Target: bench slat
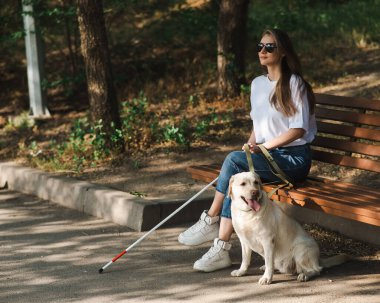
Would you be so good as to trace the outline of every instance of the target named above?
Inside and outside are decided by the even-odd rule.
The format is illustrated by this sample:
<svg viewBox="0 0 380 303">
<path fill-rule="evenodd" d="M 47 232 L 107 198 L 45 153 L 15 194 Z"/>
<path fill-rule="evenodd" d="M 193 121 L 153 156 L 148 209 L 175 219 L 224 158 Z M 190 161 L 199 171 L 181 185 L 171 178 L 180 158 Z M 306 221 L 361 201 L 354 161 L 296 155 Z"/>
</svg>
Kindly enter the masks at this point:
<svg viewBox="0 0 380 303">
<path fill-rule="evenodd" d="M 326 197 L 322 195 L 311 195 L 307 192 L 306 194 L 295 191 L 290 191 L 288 196 L 286 192 L 279 190 L 278 193 L 272 196 L 272 199 L 287 203 L 292 205 L 296 204 L 300 206 L 309 208 L 317 210 L 322 210 L 330 214 L 340 213 L 340 216 L 348 218 L 375 225 L 380 226 L 380 207 L 370 209 L 366 206 L 362 206 L 354 205 L 348 203 L 344 203 L 330 199 L 330 196 Z M 271 187 L 264 186 L 265 190 L 269 191 Z"/>
<path fill-rule="evenodd" d="M 380 141 L 380 130 L 357 127 L 346 125 L 340 124 L 326 123 L 328 122 L 317 121 L 318 132 L 345 136 L 353 138 L 371 140 L 376 141 Z"/>
<path fill-rule="evenodd" d="M 340 182 L 343 186 L 339 186 L 339 182 L 330 183 L 318 182 L 308 178 L 306 183 L 309 188 L 314 188 L 317 190 L 329 193 L 330 192 L 334 193 L 338 195 L 345 195 L 349 194 L 351 199 L 361 201 L 365 201 L 377 204 L 380 199 L 380 193 L 374 189 L 366 187 L 365 188 L 357 186 L 353 186 L 353 184 L 345 183 Z M 301 186 L 296 188 L 302 188 L 302 184 Z"/>
<path fill-rule="evenodd" d="M 200 175 L 203 177 L 207 178 L 207 180 L 210 179 L 210 182 L 216 178 L 219 174 L 220 169 L 215 167 L 212 167 L 204 165 L 205 166 L 192 166 L 187 168 L 187 170 L 190 174 L 195 175 Z"/>
<path fill-rule="evenodd" d="M 350 190 L 336 189 L 329 187 L 320 187 L 319 185 L 309 184 L 304 187 L 298 187 L 295 189 L 299 192 L 303 192 L 307 194 L 308 192 L 318 194 L 322 192 L 338 200 L 341 200 L 341 202 L 350 201 L 354 204 L 359 205 L 365 205 L 378 207 L 378 203 L 380 196 L 376 195 L 366 194 L 362 192 L 357 193 L 357 194 Z"/>
<path fill-rule="evenodd" d="M 380 126 L 380 116 L 369 114 L 360 113 L 348 111 L 344 111 L 332 109 L 317 107 L 316 110 L 316 117 L 326 119 L 337 121 L 348 122 L 352 123 L 363 124 L 373 126 Z"/>
<path fill-rule="evenodd" d="M 199 174 L 193 173 L 191 173 L 192 180 L 193 179 L 201 181 L 208 183 L 212 182 L 216 177 L 214 178 L 207 176 Z"/>
<path fill-rule="evenodd" d="M 326 213 L 335 215 L 339 214 L 339 216 L 350 219 L 353 219 L 365 223 L 380 226 L 380 219 L 368 216 L 362 214 L 359 208 L 355 209 L 347 209 L 344 207 L 340 208 L 336 208 L 330 207 L 329 203 L 324 204 L 319 201 L 315 201 L 315 199 L 306 200 L 295 200 L 288 197 L 282 196 L 273 195 L 272 198 L 277 201 L 284 202 L 291 205 L 295 205 L 308 208 L 314 210 L 322 211 Z"/>
<path fill-rule="evenodd" d="M 345 210 L 331 208 L 325 205 L 321 205 L 317 204 L 313 201 L 307 201 L 306 203 L 303 201 L 295 201 L 288 197 L 274 195 L 272 198 L 283 203 L 287 203 L 293 205 L 297 205 L 311 209 L 324 212 L 328 214 L 334 215 L 361 222 L 377 226 L 380 226 L 380 220 L 373 218 L 361 215 L 356 212 L 348 212 Z"/>
<path fill-rule="evenodd" d="M 365 99 L 348 97 L 323 94 L 315 94 L 316 98 L 316 103 L 321 104 L 339 106 L 345 106 L 355 108 L 371 110 L 380 111 L 380 100 L 369 100 Z"/>
<path fill-rule="evenodd" d="M 380 173 L 380 162 L 378 161 L 368 159 L 352 157 L 343 155 L 339 155 L 319 150 L 313 149 L 313 159 L 319 161 L 327 163 L 361 169 L 375 172 Z"/>
<path fill-rule="evenodd" d="M 346 195 L 336 195 L 332 193 L 327 192 L 327 193 L 319 191 L 311 190 L 313 189 L 307 186 L 305 187 L 289 190 L 285 190 L 281 189 L 277 191 L 277 194 L 281 196 L 287 196 L 292 199 L 306 202 L 309 199 L 313 199 L 321 205 L 325 205 L 332 208 L 342 209 L 343 207 L 349 211 L 354 211 L 359 209 L 361 214 L 366 216 L 380 219 L 380 205 L 374 202 L 360 201 L 362 202 L 354 201 L 351 197 L 351 192 Z M 267 192 L 276 187 L 275 186 L 269 185 L 263 185 L 263 186 Z"/>
<path fill-rule="evenodd" d="M 327 184 L 332 187 L 339 188 L 348 189 L 348 188 L 354 191 L 355 192 L 363 192 L 374 194 L 372 195 L 378 196 L 379 194 L 379 190 L 371 187 L 365 187 L 351 183 L 342 182 L 331 180 L 324 178 L 312 176 L 308 176 L 308 182 L 314 182 L 320 185 L 320 186 L 323 184 Z"/>
<path fill-rule="evenodd" d="M 334 149 L 338 150 L 351 152 L 373 156 L 380 156 L 380 145 L 373 145 L 356 142 L 351 141 L 320 136 L 316 136 L 312 144 L 313 146 L 317 146 Z"/>
<path fill-rule="evenodd" d="M 320 196 L 321 192 L 325 193 L 328 197 L 329 201 L 335 201 L 341 204 L 342 202 L 348 205 L 356 207 L 357 206 L 361 207 L 365 207 L 373 211 L 379 211 L 379 219 L 380 217 L 380 208 L 378 204 L 375 199 L 369 199 L 365 197 L 361 196 L 354 196 L 352 192 L 348 192 L 344 193 L 343 191 L 340 192 L 332 191 L 329 189 L 324 189 L 321 191 L 321 188 L 309 185 L 309 186 L 297 188 L 295 192 L 303 194 L 307 196 Z M 367 200 L 363 200 L 364 197 Z M 380 198 L 378 195 L 377 199 Z"/>
</svg>

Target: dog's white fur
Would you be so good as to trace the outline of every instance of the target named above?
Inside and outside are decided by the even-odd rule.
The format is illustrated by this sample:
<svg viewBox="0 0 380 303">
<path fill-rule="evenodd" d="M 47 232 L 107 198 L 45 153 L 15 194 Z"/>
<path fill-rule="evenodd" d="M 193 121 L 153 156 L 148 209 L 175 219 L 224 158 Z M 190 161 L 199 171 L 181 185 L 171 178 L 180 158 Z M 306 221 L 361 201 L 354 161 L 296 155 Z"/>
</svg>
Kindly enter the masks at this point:
<svg viewBox="0 0 380 303">
<path fill-rule="evenodd" d="M 241 242 L 242 254 L 242 263 L 240 269 L 231 272 L 231 276 L 241 276 L 245 275 L 250 264 L 252 251 L 261 255 L 265 261 L 265 266 L 261 267 L 264 271 L 263 275 L 259 280 L 259 284 L 263 285 L 272 283 L 273 274 L 275 269 L 283 273 L 298 274 L 297 280 L 304 282 L 319 274 L 323 267 L 328 267 L 340 264 L 347 260 L 347 256 L 340 255 L 324 260 L 320 260 L 320 253 L 318 245 L 314 239 L 303 230 L 299 223 L 285 214 L 281 208 L 268 198 L 262 186 L 259 176 L 250 172 L 244 172 L 232 176 L 230 180 L 229 194 L 232 200 L 231 210 L 233 227 Z M 252 208 L 246 202 L 250 200 L 252 206 L 254 200 L 256 207 Z M 257 204 L 261 206 L 257 209 Z"/>
</svg>

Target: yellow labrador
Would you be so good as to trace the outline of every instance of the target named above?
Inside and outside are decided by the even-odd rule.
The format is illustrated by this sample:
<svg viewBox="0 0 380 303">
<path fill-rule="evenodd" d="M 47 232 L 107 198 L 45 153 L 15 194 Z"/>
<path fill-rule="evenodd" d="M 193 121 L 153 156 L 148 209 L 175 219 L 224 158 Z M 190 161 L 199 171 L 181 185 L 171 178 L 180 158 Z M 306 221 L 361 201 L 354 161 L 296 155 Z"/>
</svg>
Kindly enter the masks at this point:
<svg viewBox="0 0 380 303">
<path fill-rule="evenodd" d="M 242 253 L 242 263 L 240 269 L 231 272 L 231 276 L 244 276 L 250 264 L 252 251 L 261 255 L 265 261 L 265 265 L 261 268 L 265 271 L 258 283 L 263 285 L 272 283 L 273 273 L 275 269 L 283 273 L 299 274 L 297 280 L 304 282 L 319 274 L 322 269 L 343 263 L 349 258 L 347 255 L 339 255 L 326 259 L 320 259 L 320 253 L 318 245 L 314 239 L 304 231 L 300 224 L 285 214 L 281 208 L 268 198 L 262 186 L 259 176 L 250 172 L 242 172 L 231 177 L 229 187 L 229 195 L 232 200 L 231 210 L 232 212 L 232 223 L 241 243 Z"/>
</svg>

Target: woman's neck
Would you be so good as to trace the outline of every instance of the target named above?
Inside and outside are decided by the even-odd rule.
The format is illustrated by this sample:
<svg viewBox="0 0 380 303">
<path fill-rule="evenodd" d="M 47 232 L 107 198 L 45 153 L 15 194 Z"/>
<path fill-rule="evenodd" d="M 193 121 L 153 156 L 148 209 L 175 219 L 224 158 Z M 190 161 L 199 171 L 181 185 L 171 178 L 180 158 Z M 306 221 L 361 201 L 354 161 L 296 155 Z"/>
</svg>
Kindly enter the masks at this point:
<svg viewBox="0 0 380 303">
<path fill-rule="evenodd" d="M 274 65 L 276 66 L 267 66 L 268 74 L 268 78 L 272 81 L 278 81 L 280 79 L 281 75 L 281 69 L 279 65 Z"/>
</svg>

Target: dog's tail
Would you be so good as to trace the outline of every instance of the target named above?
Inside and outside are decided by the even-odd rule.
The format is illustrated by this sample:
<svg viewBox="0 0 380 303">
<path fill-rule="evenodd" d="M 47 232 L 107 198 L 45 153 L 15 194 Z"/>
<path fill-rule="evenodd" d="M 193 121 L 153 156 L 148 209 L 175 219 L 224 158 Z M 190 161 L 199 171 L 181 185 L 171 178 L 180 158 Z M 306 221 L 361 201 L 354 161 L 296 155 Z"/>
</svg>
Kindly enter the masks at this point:
<svg viewBox="0 0 380 303">
<path fill-rule="evenodd" d="M 326 258 L 321 258 L 320 261 L 320 266 L 322 266 L 324 268 L 328 268 L 339 265 L 353 259 L 352 257 L 346 254 L 339 254 L 334 256 Z"/>
</svg>

